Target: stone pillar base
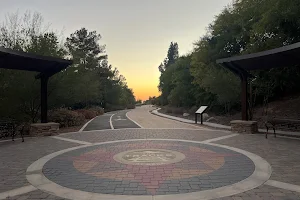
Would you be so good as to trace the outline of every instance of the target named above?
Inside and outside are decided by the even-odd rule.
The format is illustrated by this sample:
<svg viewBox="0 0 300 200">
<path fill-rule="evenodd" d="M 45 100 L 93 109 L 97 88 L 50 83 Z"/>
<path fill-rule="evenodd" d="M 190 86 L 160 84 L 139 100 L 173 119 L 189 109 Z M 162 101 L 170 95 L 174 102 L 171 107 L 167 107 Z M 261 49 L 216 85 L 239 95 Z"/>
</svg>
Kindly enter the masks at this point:
<svg viewBox="0 0 300 200">
<path fill-rule="evenodd" d="M 256 121 L 247 121 L 239 120 L 235 120 L 230 122 L 231 126 L 231 131 L 237 133 L 253 134 L 258 133 L 258 126 Z"/>
<path fill-rule="evenodd" d="M 58 133 L 59 127 L 59 123 L 55 123 L 51 122 L 49 123 L 35 123 L 30 125 L 30 130 L 29 135 L 32 136 L 36 136 L 38 137 L 43 136 L 47 136 L 56 135 Z"/>
</svg>

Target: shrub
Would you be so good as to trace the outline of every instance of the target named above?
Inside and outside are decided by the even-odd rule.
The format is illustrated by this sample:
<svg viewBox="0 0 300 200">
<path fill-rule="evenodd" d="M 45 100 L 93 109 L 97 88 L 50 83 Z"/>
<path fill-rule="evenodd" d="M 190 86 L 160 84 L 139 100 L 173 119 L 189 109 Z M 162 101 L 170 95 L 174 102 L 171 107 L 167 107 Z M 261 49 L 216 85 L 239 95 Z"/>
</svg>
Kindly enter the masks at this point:
<svg viewBox="0 0 300 200">
<path fill-rule="evenodd" d="M 60 127 L 66 127 L 77 126 L 81 125 L 85 122 L 85 118 L 84 115 L 78 112 L 77 112 L 63 108 L 60 109 L 49 111 L 49 121 L 55 122 L 60 124 Z"/>
<path fill-rule="evenodd" d="M 134 109 L 135 107 L 135 105 L 131 104 L 133 105 L 127 105 L 127 109 Z"/>
<path fill-rule="evenodd" d="M 119 105 L 117 105 L 107 104 L 105 108 L 105 112 L 109 112 L 114 111 L 121 110 L 125 109 L 125 106 Z"/>
<path fill-rule="evenodd" d="M 195 114 L 195 113 L 198 109 L 198 107 L 197 106 L 193 106 L 193 107 L 189 109 L 188 113 L 191 114 Z"/>
<path fill-rule="evenodd" d="M 176 108 L 172 108 L 172 113 L 175 114 L 183 114 L 184 110 L 183 108 L 179 108 L 175 107 Z"/>
<path fill-rule="evenodd" d="M 84 119 L 92 119 L 96 117 L 97 116 L 97 112 L 93 110 L 89 109 L 80 109 L 75 111 L 81 114 L 86 118 Z"/>
<path fill-rule="evenodd" d="M 99 115 L 103 115 L 104 113 L 104 109 L 102 107 L 96 106 L 98 107 L 93 107 L 89 109 L 92 110 L 96 112 L 97 116 Z"/>
<path fill-rule="evenodd" d="M 165 106 L 164 109 L 166 113 L 172 113 L 172 108 L 168 106 Z"/>
</svg>

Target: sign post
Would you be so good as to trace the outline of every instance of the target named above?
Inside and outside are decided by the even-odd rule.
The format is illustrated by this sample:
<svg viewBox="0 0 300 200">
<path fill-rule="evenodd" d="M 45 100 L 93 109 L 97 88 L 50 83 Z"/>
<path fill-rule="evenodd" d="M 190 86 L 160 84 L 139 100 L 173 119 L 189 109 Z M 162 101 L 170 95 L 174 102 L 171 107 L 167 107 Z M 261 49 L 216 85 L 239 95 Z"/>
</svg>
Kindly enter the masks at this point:
<svg viewBox="0 0 300 200">
<path fill-rule="evenodd" d="M 203 124 L 203 114 L 208 107 L 209 106 L 201 106 L 195 113 L 195 122 L 197 125 L 197 115 L 200 114 L 201 118 L 201 124 Z"/>
</svg>

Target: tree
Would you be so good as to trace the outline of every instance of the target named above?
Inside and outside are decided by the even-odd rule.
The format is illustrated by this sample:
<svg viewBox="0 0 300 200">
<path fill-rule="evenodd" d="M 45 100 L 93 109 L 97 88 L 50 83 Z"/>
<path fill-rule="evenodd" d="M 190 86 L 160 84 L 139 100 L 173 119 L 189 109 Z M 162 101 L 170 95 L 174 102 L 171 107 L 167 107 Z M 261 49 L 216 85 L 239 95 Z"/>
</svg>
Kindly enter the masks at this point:
<svg viewBox="0 0 300 200">
<path fill-rule="evenodd" d="M 163 63 L 160 64 L 158 68 L 161 73 L 163 73 L 166 69 L 169 66 L 175 63 L 176 61 L 179 57 L 178 44 L 175 42 L 171 42 L 171 43 L 168 50 L 167 54 L 167 58 L 164 59 Z"/>
<path fill-rule="evenodd" d="M 159 69 L 159 70 L 161 73 L 158 89 L 162 92 L 160 100 L 161 100 L 161 104 L 164 105 L 168 104 L 168 97 L 173 87 L 172 84 L 172 80 L 171 75 L 172 77 L 172 71 L 170 70 L 167 72 L 166 72 L 169 67 L 173 64 L 175 63 L 179 56 L 178 49 L 178 44 L 176 43 L 171 42 L 171 43 L 168 50 L 167 57 L 168 58 L 164 59 L 164 62 L 160 64 Z"/>
<path fill-rule="evenodd" d="M 168 50 L 167 58 L 167 62 L 166 67 L 175 63 L 176 59 L 177 60 L 179 56 L 178 48 L 178 45 L 175 41 L 174 44 L 172 41 Z"/>
<path fill-rule="evenodd" d="M 135 98 L 132 91 L 127 85 L 125 77 L 119 74 L 118 70 L 109 65 L 105 53 L 105 46 L 99 44 L 101 36 L 94 31 L 89 32 L 87 29 L 83 28 L 75 32 L 68 37 L 64 44 L 61 43 L 59 37 L 53 32 L 43 28 L 41 15 L 27 13 L 21 18 L 16 14 L 12 15 L 8 15 L 8 19 L 0 27 L 0 45 L 10 48 L 47 56 L 51 56 L 63 58 L 68 57 L 73 59 L 73 65 L 54 76 L 49 79 L 48 91 L 49 99 L 49 108 L 52 109 L 66 107 L 75 109 L 96 106 L 109 107 L 109 109 L 121 109 L 134 106 Z M 39 80 L 34 79 L 37 73 L 0 69 L 0 116 L 17 118 L 23 121 L 30 121 L 35 122 L 39 119 L 40 99 L 39 93 L 40 87 Z"/>
<path fill-rule="evenodd" d="M 162 73 L 165 71 L 165 67 L 164 67 L 163 63 L 161 63 L 158 68 L 161 74 Z"/>
<path fill-rule="evenodd" d="M 121 106 L 125 107 L 130 104 L 134 105 L 135 100 L 132 91 L 127 86 L 125 77 L 119 74 L 119 71 L 108 64 L 107 57 L 105 54 L 105 46 L 98 43 L 102 36 L 95 31 L 88 32 L 88 30 L 84 28 L 76 31 L 68 37 L 65 46 L 67 47 L 68 51 L 74 60 L 74 65 L 70 70 L 74 71 L 72 80 L 78 78 L 77 88 L 73 89 L 78 89 L 76 93 L 81 95 L 79 96 L 84 96 L 84 99 L 80 98 L 73 98 L 79 100 L 79 102 L 85 101 L 86 102 L 83 106 L 89 106 L 93 104 L 98 104 L 105 108 L 116 106 Z M 89 88 L 85 88 L 88 84 Z"/>
<path fill-rule="evenodd" d="M 33 37 L 39 36 L 44 34 L 48 29 L 49 25 L 43 25 L 43 18 L 41 14 L 37 12 L 33 13 L 29 11 L 26 11 L 23 16 L 20 16 L 18 12 L 13 13 L 5 15 L 5 20 L 0 26 L 0 46 L 17 50 L 25 50 L 24 47 L 31 43 Z"/>
<path fill-rule="evenodd" d="M 42 33 L 43 28 L 42 21 L 42 16 L 38 13 L 31 14 L 30 12 L 26 12 L 22 18 L 17 14 L 8 15 L 6 21 L 1 25 L 0 32 L 0 44 L 5 47 L 48 56 L 60 57 L 64 57 L 65 52 L 58 42 L 58 37 L 55 33 L 51 32 Z M 0 69 L 1 78 L 0 81 L 1 94 L 0 101 L 0 113 L 5 117 L 9 117 L 21 120 L 25 120 L 34 122 L 38 120 L 39 116 L 40 102 L 40 85 L 39 81 L 35 79 L 37 73 L 24 71 L 10 70 Z M 48 91 L 52 91 L 51 86 Z"/>
<path fill-rule="evenodd" d="M 138 100 L 137 99 L 135 103 L 138 104 L 142 104 L 142 101 L 143 100 L 139 99 Z"/>
<path fill-rule="evenodd" d="M 216 59 L 244 54 L 251 53 L 278 47 L 300 41 L 299 31 L 300 23 L 298 19 L 300 12 L 300 2 L 296 0 L 266 0 L 262 1 L 254 0 L 235 0 L 233 4 L 224 9 L 209 26 L 206 34 L 195 43 L 195 47 L 191 55 L 191 60 L 189 69 L 190 74 L 185 72 L 180 66 L 189 66 L 182 61 L 187 59 L 185 56 L 178 58 L 177 44 L 172 42 L 168 51 L 167 57 L 159 67 L 161 73 L 159 85 L 159 89 L 162 93 L 160 99 L 163 105 L 170 104 L 174 106 L 186 106 L 190 104 L 201 104 L 204 102 L 212 107 L 217 107 L 226 112 L 239 107 L 240 97 L 240 80 L 233 74 L 229 71 L 222 68 L 216 64 Z M 252 91 L 256 94 L 257 103 L 263 103 L 267 102 L 271 99 L 279 98 L 284 95 L 300 93 L 300 68 L 297 66 L 289 66 L 284 68 L 251 72 L 255 77 L 251 82 L 253 89 Z M 193 92 L 188 93 L 190 87 Z"/>
<path fill-rule="evenodd" d="M 181 57 L 172 65 L 170 67 L 174 68 L 173 74 L 172 77 L 172 83 L 174 87 L 170 93 L 168 97 L 168 101 L 172 106 L 183 107 L 190 107 L 194 105 L 195 103 L 195 99 L 193 93 L 194 88 L 195 90 L 195 86 L 192 84 L 193 80 L 192 76 L 190 74 L 191 56 L 189 55 L 187 56 L 183 56 Z"/>
<path fill-rule="evenodd" d="M 191 69 L 191 73 L 194 77 L 197 84 L 206 90 L 216 95 L 219 104 L 225 105 L 227 111 L 229 101 L 231 106 L 239 102 L 239 80 L 232 75 L 231 72 L 225 71 L 215 64 L 215 60 L 219 58 L 228 57 L 236 55 L 251 53 L 278 47 L 300 41 L 299 35 L 296 30 L 300 27 L 300 20 L 295 20 L 299 14 L 300 5 L 298 1 L 274 0 L 259 1 L 255 0 L 241 0 L 233 2 L 233 5 L 223 10 L 221 14 L 217 16 L 215 21 L 209 26 L 209 30 L 206 36 L 202 38 L 196 43 L 196 47 L 193 54 L 193 60 Z M 274 98 L 281 96 L 283 91 L 295 92 L 300 91 L 299 84 L 299 68 L 291 66 L 287 68 L 251 72 L 257 77 L 251 82 L 257 92 L 258 98 L 263 100 L 264 102 L 271 97 Z M 268 89 L 265 88 L 268 84 Z"/>
<path fill-rule="evenodd" d="M 66 41 L 65 45 L 70 55 L 72 56 L 75 68 L 76 66 L 78 71 L 92 70 L 98 67 L 101 60 L 105 59 L 107 55 L 104 55 L 105 51 L 105 46 L 98 43 L 102 36 L 95 31 L 88 32 L 88 30 L 84 28 L 80 28 L 82 29 L 76 31 L 70 35 L 71 36 L 66 39 Z"/>
<path fill-rule="evenodd" d="M 99 67 L 101 60 L 106 58 L 99 54 L 104 53 L 104 46 L 99 45 L 100 35 L 94 31 L 90 32 L 85 28 L 81 28 L 73 33 L 66 39 L 65 46 L 69 54 L 73 60 L 73 65 L 66 70 L 64 74 L 62 82 L 62 86 L 59 90 L 60 99 L 64 99 L 67 106 L 84 107 L 90 106 L 93 102 L 99 102 L 100 100 L 98 91 L 99 87 L 99 82 L 94 80 L 98 79 L 97 78 L 97 73 L 93 72 Z M 63 91 L 68 91 L 65 93 L 61 92 Z"/>
</svg>

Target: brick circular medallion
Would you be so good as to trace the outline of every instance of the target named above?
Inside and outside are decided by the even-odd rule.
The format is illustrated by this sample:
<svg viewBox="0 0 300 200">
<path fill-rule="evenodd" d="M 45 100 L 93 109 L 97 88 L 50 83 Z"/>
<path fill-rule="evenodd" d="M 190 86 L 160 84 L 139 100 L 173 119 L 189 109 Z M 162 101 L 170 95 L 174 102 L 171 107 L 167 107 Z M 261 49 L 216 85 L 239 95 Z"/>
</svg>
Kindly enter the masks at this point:
<svg viewBox="0 0 300 200">
<path fill-rule="evenodd" d="M 212 192 L 212 196 L 219 188 L 225 195 L 216 193 L 220 196 L 227 196 L 225 190 L 235 184 L 239 185 L 229 194 L 238 193 L 251 188 L 254 181 L 251 178 L 256 170 L 255 164 L 249 157 L 242 153 L 217 145 L 207 144 L 198 142 L 167 140 L 129 140 L 127 141 L 121 141 L 97 144 L 83 147 L 72 148 L 71 150 L 63 151 L 44 160 L 44 165 L 39 164 L 42 170 L 42 177 L 45 177 L 46 183 L 55 183 L 55 187 L 60 186 L 65 189 L 72 191 L 76 191 L 87 192 L 84 194 L 103 195 L 122 195 L 130 195 L 136 196 L 171 195 L 196 194 L 200 192 Z M 37 164 L 33 164 L 27 171 L 27 178 L 34 186 L 40 186 L 44 190 L 49 192 L 49 187 L 45 189 L 45 183 L 38 184 L 36 180 L 32 180 L 30 171 L 34 171 Z M 267 176 L 263 173 L 258 174 L 263 178 L 268 176 L 271 172 L 267 172 Z M 245 183 L 245 189 L 242 183 L 248 180 L 252 184 Z M 263 183 L 263 181 L 257 181 L 257 186 Z M 66 191 L 65 192 L 58 196 L 65 197 Z M 50 189 L 50 191 L 55 193 L 54 189 Z"/>
<path fill-rule="evenodd" d="M 111 144 L 98 145 L 69 152 L 56 157 L 45 164 L 43 171 L 44 175 L 50 180 L 65 187 L 80 190 L 91 192 L 110 194 L 143 195 L 157 195 L 186 193 L 216 188 L 232 184 L 240 181 L 250 176 L 254 171 L 255 167 L 253 162 L 249 158 L 242 154 L 222 148 L 201 144 L 197 144 L 184 142 L 166 141 L 134 141 Z"/>
</svg>

